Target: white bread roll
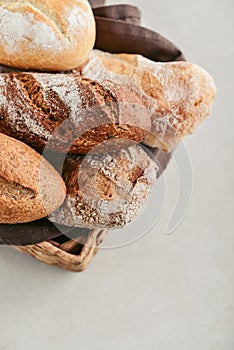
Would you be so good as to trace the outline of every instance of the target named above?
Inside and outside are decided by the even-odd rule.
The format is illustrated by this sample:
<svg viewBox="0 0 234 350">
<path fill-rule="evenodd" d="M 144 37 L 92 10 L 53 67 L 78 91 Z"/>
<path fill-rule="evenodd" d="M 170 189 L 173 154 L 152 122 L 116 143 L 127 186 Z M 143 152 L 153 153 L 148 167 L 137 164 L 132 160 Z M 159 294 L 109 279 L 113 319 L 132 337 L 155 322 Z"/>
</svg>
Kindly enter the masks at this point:
<svg viewBox="0 0 234 350">
<path fill-rule="evenodd" d="M 88 56 L 94 45 L 96 32 L 95 27 L 95 20 L 90 6 L 87 0 L 66 0 L 62 1 L 54 0 L 31 0 L 26 2 L 21 0 L 16 1 L 12 0 L 0 1 L 0 64 L 24 69 L 51 71 L 69 70 L 79 66 L 86 62 Z"/>
<path fill-rule="evenodd" d="M 196 129 L 210 113 L 212 104 L 216 94 L 216 88 L 215 83 L 210 74 L 200 67 L 190 62 L 154 62 L 140 55 L 122 54 L 112 54 L 93 49 L 88 63 L 73 73 L 78 73 L 85 77 L 101 83 L 108 80 L 122 86 L 127 86 L 128 90 L 132 90 L 139 95 L 142 101 L 151 115 L 151 126 L 150 133 L 147 133 L 144 142 L 147 146 L 159 148 L 163 151 L 168 152 L 172 151 L 181 140 L 195 131 Z"/>
</svg>

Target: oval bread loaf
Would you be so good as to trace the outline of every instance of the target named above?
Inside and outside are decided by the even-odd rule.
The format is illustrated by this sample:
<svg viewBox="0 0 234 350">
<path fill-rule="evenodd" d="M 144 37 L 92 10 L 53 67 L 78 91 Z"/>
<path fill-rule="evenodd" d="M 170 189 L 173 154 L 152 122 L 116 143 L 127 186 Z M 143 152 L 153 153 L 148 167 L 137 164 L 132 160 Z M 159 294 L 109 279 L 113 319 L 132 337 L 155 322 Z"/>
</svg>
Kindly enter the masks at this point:
<svg viewBox="0 0 234 350">
<path fill-rule="evenodd" d="M 20 1 L 8 0 L 0 2 L 0 64 L 23 69 L 32 70 L 53 71 L 68 70 L 80 66 L 87 60 L 88 56 L 94 45 L 96 33 L 94 17 L 90 6 L 87 0 L 66 0 L 62 1 L 54 0 L 38 0 Z"/>
<path fill-rule="evenodd" d="M 140 96 L 130 89 L 114 83 L 108 82 L 99 83 L 73 74 L 20 73 L 12 73 L 0 74 L 0 132 L 20 140 L 37 149 L 43 149 L 46 145 L 47 149 L 65 152 L 84 154 L 90 151 L 99 144 L 109 139 L 123 139 L 122 145 L 118 141 L 116 145 L 120 148 L 129 144 L 128 140 L 136 142 L 140 142 L 144 140 L 146 133 L 150 128 L 151 119 L 147 110 L 144 106 Z M 112 143 L 113 149 L 116 144 Z"/>
<path fill-rule="evenodd" d="M 87 155 L 83 157 L 72 155 L 68 155 L 66 159 L 63 172 L 63 176 L 67 189 L 67 195 L 64 204 L 56 211 L 49 216 L 49 220 L 58 224 L 89 228 L 120 228 L 131 222 L 139 213 L 146 201 L 148 197 L 151 185 L 155 184 L 158 167 L 148 156 L 142 148 L 137 144 L 126 149 L 110 153 Z"/>
<path fill-rule="evenodd" d="M 65 185 L 62 179 L 55 169 L 39 154 L 28 146 L 14 139 L 0 133 L 0 219 L 0 223 L 12 223 L 10 224 L 29 222 L 42 218 L 46 216 L 55 210 L 63 203 L 66 193 Z"/>
<path fill-rule="evenodd" d="M 212 104 L 215 98 L 216 90 L 214 81 L 210 74 L 195 64 L 187 62 L 170 62 L 166 63 L 154 62 L 140 55 L 122 54 L 112 54 L 93 49 L 89 62 L 79 71 L 83 76 L 101 83 L 107 79 L 115 83 L 124 85 L 130 89 L 132 87 L 136 92 L 135 84 L 141 89 L 144 94 L 142 99 L 151 116 L 151 130 L 146 136 L 144 142 L 147 146 L 159 148 L 164 151 L 169 152 L 186 136 L 194 132 L 197 127 L 210 113 Z"/>
</svg>

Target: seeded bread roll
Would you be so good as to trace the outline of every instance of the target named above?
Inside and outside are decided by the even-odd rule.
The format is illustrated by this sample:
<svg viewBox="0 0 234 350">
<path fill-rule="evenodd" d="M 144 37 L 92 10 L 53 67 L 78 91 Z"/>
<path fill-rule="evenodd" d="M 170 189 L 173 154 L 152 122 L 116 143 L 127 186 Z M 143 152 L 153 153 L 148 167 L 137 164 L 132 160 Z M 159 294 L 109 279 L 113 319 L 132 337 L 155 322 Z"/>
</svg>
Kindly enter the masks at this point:
<svg viewBox="0 0 234 350">
<path fill-rule="evenodd" d="M 80 66 L 87 60 L 88 56 L 94 45 L 96 32 L 95 27 L 95 20 L 90 6 L 87 0 L 66 0 L 62 1 L 54 0 L 38 0 L 22 1 L 6 0 L 0 2 L 0 64 L 27 70 L 57 71 L 68 70 Z"/>
<path fill-rule="evenodd" d="M 144 93 L 142 100 L 152 117 L 151 131 L 145 138 L 144 143 L 149 146 L 159 148 L 164 151 L 169 152 L 186 136 L 194 132 L 196 128 L 210 113 L 211 108 L 216 92 L 215 84 L 213 79 L 205 70 L 194 64 L 186 62 L 172 62 L 166 63 L 154 62 L 140 55 L 120 54 L 111 54 L 96 50 L 93 50 L 88 63 L 79 71 L 77 72 L 88 78 L 101 82 L 107 79 L 115 83 L 124 85 L 135 90 L 136 84 Z"/>
<path fill-rule="evenodd" d="M 155 184 L 158 167 L 138 144 L 127 149 L 109 153 L 90 155 L 83 157 L 68 155 L 66 159 L 63 172 L 63 176 L 67 189 L 67 195 L 64 204 L 56 211 L 49 216 L 49 220 L 63 225 L 90 228 L 120 228 L 131 222 L 138 214 L 148 197 L 151 185 Z"/>
<path fill-rule="evenodd" d="M 23 143 L 0 133 L 0 219 L 0 223 L 12 224 L 30 222 L 42 218 L 46 216 L 55 210 L 63 203 L 66 193 L 64 182 L 57 172 L 45 159 L 32 149 Z"/>
<path fill-rule="evenodd" d="M 144 140 L 147 130 L 150 130 L 150 116 L 143 104 L 140 96 L 130 89 L 124 86 L 109 82 L 98 83 L 72 74 L 12 73 L 0 74 L 0 132 L 18 139 L 38 149 L 45 148 L 67 153 L 68 150 L 73 153 L 85 154 L 101 143 L 109 139 L 122 139 L 122 143 L 118 142 L 116 146 L 120 148 L 129 145 L 129 141 L 140 142 Z M 115 148 L 116 143 L 112 142 L 112 147 Z M 104 150 L 100 147 L 99 152 Z"/>
</svg>

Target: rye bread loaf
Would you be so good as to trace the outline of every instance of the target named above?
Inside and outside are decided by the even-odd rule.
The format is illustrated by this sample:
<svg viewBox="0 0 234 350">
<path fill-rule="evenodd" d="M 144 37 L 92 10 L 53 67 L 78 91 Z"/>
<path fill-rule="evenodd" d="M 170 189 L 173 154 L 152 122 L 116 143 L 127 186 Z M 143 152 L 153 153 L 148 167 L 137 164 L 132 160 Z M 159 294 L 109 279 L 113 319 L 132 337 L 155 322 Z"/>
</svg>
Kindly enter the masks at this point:
<svg viewBox="0 0 234 350">
<path fill-rule="evenodd" d="M 0 64 L 16 68 L 46 71 L 53 71 L 68 70 L 80 66 L 87 60 L 88 56 L 94 45 L 96 32 L 95 27 L 95 20 L 90 6 L 87 0 L 65 0 L 61 1 L 55 0 L 39 0 L 19 1 L 8 0 L 0 2 Z"/>
<path fill-rule="evenodd" d="M 140 142 L 144 140 L 151 123 L 150 116 L 143 104 L 140 95 L 128 88 L 108 81 L 100 83 L 72 74 L 59 74 L 25 73 L 12 73 L 0 74 L 0 132 L 18 139 L 37 149 L 47 148 L 58 151 L 85 154 L 101 143 L 109 139 L 122 139 L 123 143 L 117 142 L 116 146 L 121 147 L 129 145 L 129 141 Z M 114 149 L 115 143 L 111 142 Z"/>
<path fill-rule="evenodd" d="M 55 210 L 63 203 L 66 193 L 65 185 L 62 179 L 55 169 L 40 155 L 28 146 L 19 141 L 2 134 L 0 134 L 0 219 L 0 223 L 19 223 L 30 222 L 42 218 L 46 216 Z"/>
<path fill-rule="evenodd" d="M 84 157 L 72 155 L 68 155 L 65 162 L 63 172 L 63 178 L 67 188 L 67 195 L 64 204 L 56 211 L 49 216 L 49 220 L 63 225 L 90 228 L 120 228 L 131 222 L 137 216 L 148 197 L 151 185 L 155 183 L 158 169 L 157 165 L 153 162 L 139 145 L 135 145 L 125 149 L 111 153 L 87 155 Z"/>
<path fill-rule="evenodd" d="M 186 62 L 172 62 L 166 63 L 154 62 L 140 55 L 120 54 L 111 54 L 96 50 L 92 51 L 89 62 L 81 69 L 73 71 L 79 73 L 86 77 L 99 82 L 109 80 L 115 83 L 132 88 L 137 94 L 136 85 L 145 93 L 141 97 L 146 107 L 151 115 L 151 132 L 147 133 L 144 143 L 149 146 L 156 147 L 168 152 L 172 150 L 181 139 L 195 131 L 196 127 L 210 114 L 211 106 L 216 93 L 216 88 L 213 78 L 204 70 L 195 64 Z"/>
</svg>

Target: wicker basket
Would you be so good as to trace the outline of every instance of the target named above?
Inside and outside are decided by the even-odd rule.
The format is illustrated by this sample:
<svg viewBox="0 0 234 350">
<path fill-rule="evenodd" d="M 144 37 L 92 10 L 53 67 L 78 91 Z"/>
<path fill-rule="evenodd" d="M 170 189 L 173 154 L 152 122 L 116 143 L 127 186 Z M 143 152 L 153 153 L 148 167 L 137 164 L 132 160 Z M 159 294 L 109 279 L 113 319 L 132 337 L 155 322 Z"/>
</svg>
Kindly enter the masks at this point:
<svg viewBox="0 0 234 350">
<path fill-rule="evenodd" d="M 104 238 L 108 231 L 108 230 L 98 230 L 86 230 L 86 232 L 79 235 L 79 233 L 76 238 L 71 239 L 64 235 L 58 237 L 52 240 L 43 242 L 38 244 L 27 246 L 12 246 L 17 250 L 24 253 L 28 254 L 45 263 L 59 267 L 70 271 L 79 272 L 83 271 L 85 269 L 96 254 L 99 249 L 99 247 L 102 243 Z"/>
</svg>

